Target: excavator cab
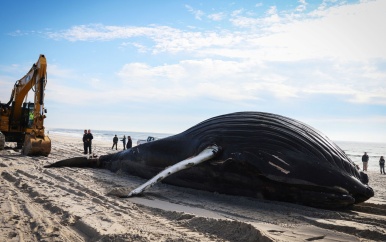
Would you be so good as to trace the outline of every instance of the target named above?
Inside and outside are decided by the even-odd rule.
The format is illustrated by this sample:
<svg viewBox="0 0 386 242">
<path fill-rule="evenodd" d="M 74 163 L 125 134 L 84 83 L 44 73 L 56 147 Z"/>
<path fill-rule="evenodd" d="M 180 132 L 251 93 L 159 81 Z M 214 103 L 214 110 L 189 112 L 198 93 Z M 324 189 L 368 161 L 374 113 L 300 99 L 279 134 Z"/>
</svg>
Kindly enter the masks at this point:
<svg viewBox="0 0 386 242">
<path fill-rule="evenodd" d="M 27 129 L 31 129 L 33 125 L 34 117 L 34 110 L 35 106 L 34 103 L 29 102 L 27 103 L 23 103 L 22 113 L 21 120 L 21 127 L 24 129 L 29 128 Z"/>
<path fill-rule="evenodd" d="M 31 156 L 34 155 L 41 155 L 48 156 L 51 150 L 51 141 L 48 136 L 44 135 L 44 128 L 39 130 L 38 125 L 39 123 L 43 123 L 43 119 L 45 118 L 45 114 L 38 115 L 37 119 L 35 121 L 35 111 L 36 107 L 34 103 L 23 103 L 22 124 L 23 128 L 26 132 L 25 131 L 24 141 L 22 147 L 22 154 Z M 46 110 L 43 111 L 46 113 Z"/>
</svg>

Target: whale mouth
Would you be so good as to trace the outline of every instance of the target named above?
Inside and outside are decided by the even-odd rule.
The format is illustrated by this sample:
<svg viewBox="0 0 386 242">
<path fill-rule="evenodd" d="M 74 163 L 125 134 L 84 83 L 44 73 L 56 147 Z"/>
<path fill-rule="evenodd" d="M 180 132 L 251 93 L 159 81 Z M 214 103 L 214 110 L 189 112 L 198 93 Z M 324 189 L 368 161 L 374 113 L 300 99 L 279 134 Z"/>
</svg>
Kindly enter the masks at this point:
<svg viewBox="0 0 386 242">
<path fill-rule="evenodd" d="M 360 203 L 365 201 L 374 196 L 374 191 L 371 187 L 367 186 L 365 192 L 362 194 L 355 194 L 354 197 L 355 199 L 355 203 Z"/>
</svg>

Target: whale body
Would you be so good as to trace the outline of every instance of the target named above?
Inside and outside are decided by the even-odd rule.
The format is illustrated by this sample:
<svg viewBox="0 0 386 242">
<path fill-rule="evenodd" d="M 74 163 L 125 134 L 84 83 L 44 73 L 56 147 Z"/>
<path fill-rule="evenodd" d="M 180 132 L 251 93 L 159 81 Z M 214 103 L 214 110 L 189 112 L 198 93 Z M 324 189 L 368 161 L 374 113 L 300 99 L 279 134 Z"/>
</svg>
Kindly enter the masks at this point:
<svg viewBox="0 0 386 242">
<path fill-rule="evenodd" d="M 353 161 L 333 142 L 320 132 L 306 124 L 290 118 L 275 114 L 260 112 L 238 112 L 213 117 L 198 124 L 179 134 L 136 146 L 130 149 L 112 154 L 100 156 L 96 161 L 86 161 L 82 158 L 74 158 L 57 162 L 46 167 L 72 166 L 105 168 L 115 172 L 119 170 L 148 179 L 153 177 L 163 170 L 181 161 L 195 156 L 208 147 L 216 145 L 220 150 L 211 158 L 202 163 L 166 177 L 163 182 L 179 186 L 233 195 L 244 196 L 295 203 L 314 207 L 329 208 L 340 208 L 363 202 L 375 195 L 373 190 L 368 184 L 368 176 L 357 167 Z"/>
</svg>

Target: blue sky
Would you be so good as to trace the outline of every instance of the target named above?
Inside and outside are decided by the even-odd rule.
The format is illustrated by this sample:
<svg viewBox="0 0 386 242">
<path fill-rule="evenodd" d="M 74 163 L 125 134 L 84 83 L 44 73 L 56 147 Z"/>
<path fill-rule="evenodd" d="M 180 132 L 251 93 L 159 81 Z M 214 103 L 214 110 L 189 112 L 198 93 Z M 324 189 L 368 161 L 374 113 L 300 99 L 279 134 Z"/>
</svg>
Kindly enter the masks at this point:
<svg viewBox="0 0 386 242">
<path fill-rule="evenodd" d="M 342 1 L 338 0 L 238 1 L 71 1 L 15 1 L 0 1 L 0 101 L 4 103 L 9 100 L 14 83 L 23 76 L 38 59 L 39 54 L 45 54 L 48 64 L 48 83 L 46 89 L 45 106 L 48 110 L 46 124 L 47 128 L 67 128 L 178 133 L 210 117 L 236 111 L 260 111 L 274 113 L 297 119 L 314 127 L 334 140 L 377 142 L 386 142 L 386 0 Z"/>
</svg>

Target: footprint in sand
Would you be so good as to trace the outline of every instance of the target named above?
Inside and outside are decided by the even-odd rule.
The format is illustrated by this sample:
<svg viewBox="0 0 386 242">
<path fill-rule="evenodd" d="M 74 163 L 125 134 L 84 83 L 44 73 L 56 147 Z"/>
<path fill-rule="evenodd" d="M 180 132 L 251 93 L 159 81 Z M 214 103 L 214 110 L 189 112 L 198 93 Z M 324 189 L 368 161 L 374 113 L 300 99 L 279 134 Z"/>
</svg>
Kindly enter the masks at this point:
<svg viewBox="0 0 386 242">
<path fill-rule="evenodd" d="M 15 232 L 9 232 L 8 235 L 9 240 L 10 239 L 16 237 L 17 235 L 17 233 Z"/>
</svg>

